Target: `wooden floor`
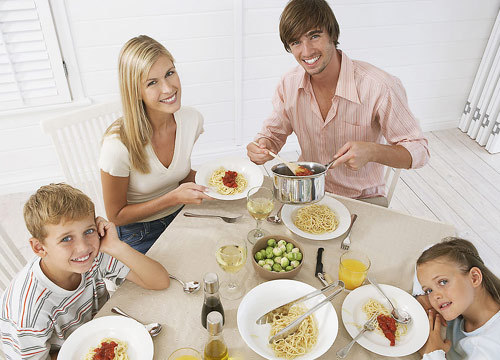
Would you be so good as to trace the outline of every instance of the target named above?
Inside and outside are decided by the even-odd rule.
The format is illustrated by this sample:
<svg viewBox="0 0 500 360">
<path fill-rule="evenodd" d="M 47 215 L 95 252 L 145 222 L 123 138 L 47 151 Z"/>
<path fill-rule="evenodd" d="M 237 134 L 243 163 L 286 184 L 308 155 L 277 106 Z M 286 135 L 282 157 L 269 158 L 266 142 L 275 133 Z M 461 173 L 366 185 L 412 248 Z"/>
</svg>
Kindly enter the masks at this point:
<svg viewBox="0 0 500 360">
<path fill-rule="evenodd" d="M 403 170 L 390 207 L 408 214 L 453 224 L 457 230 L 457 235 L 470 240 L 478 247 L 481 255 L 489 267 L 500 277 L 500 154 L 491 155 L 465 134 L 457 129 L 449 129 L 425 134 L 429 142 L 431 153 L 429 164 L 419 170 Z M 22 215 L 22 206 L 29 196 L 28 193 L 0 196 L 0 223 L 12 237 L 18 241 L 20 247 L 27 254 L 31 253 L 28 242 L 29 235 L 24 226 Z M 285 159 L 292 160 L 296 159 L 297 154 L 282 154 Z"/>
<path fill-rule="evenodd" d="M 473 242 L 477 247 L 481 255 L 487 264 L 496 274 L 500 276 L 500 154 L 491 155 L 465 134 L 458 129 L 451 129 L 426 133 L 430 148 L 431 156 L 429 163 L 421 169 L 402 172 L 390 207 L 409 214 L 437 220 L 453 224 L 457 230 L 457 235 Z"/>
</svg>

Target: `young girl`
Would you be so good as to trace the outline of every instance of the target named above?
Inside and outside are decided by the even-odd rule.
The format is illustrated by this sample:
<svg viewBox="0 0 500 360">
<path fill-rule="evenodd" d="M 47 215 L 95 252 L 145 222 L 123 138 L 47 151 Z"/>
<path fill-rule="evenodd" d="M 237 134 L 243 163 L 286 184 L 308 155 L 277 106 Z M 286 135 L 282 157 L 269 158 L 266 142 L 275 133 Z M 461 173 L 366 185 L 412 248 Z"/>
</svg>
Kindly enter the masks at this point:
<svg viewBox="0 0 500 360">
<path fill-rule="evenodd" d="M 117 225 L 120 239 L 142 253 L 147 251 L 179 212 L 183 204 L 195 203 L 199 204 L 204 199 L 212 199 L 204 193 L 205 187 L 194 183 L 195 172 L 191 168 L 190 157 L 194 144 L 203 130 L 203 117 L 196 109 L 187 107 L 181 107 L 181 86 L 172 55 L 163 45 L 148 36 L 142 35 L 131 39 L 125 44 L 120 53 L 118 67 L 120 91 L 123 109 L 123 117 L 115 121 L 105 133 L 102 145 L 99 162 L 105 207 L 108 218 Z"/>
<path fill-rule="evenodd" d="M 485 266 L 476 249 L 469 241 L 457 238 L 446 238 L 441 242 L 424 251 L 417 261 L 417 276 L 426 297 L 432 307 L 429 311 L 430 332 L 428 340 L 420 351 L 424 360 L 445 359 L 449 360 L 462 359 L 479 360 L 500 358 L 500 280 Z M 447 321 L 447 339 L 443 340 L 440 333 L 442 320 Z"/>
</svg>

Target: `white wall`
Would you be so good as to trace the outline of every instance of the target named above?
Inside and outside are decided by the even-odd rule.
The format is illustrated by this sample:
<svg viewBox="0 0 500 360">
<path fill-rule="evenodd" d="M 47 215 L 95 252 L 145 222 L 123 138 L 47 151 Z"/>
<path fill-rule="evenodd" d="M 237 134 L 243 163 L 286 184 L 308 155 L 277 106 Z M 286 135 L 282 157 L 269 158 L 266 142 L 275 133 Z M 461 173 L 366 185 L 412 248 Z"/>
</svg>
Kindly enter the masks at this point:
<svg viewBox="0 0 500 360">
<path fill-rule="evenodd" d="M 244 147 L 259 129 L 263 120 L 271 111 L 271 97 L 281 74 L 296 64 L 291 55 L 284 51 L 277 32 L 280 13 L 287 2 L 282 0 L 192 0 L 175 1 L 155 0 L 51 0 L 64 2 L 85 94 L 94 102 L 102 102 L 118 97 L 116 64 L 119 50 L 128 39 L 139 34 L 147 34 L 164 43 L 175 56 L 183 87 L 183 104 L 197 107 L 205 116 L 205 131 L 194 149 L 194 163 L 229 153 L 245 154 Z M 456 126 L 500 5 L 500 0 L 337 0 L 330 2 L 341 27 L 340 46 L 350 57 L 370 62 L 399 77 L 406 87 L 411 108 L 420 121 L 424 131 Z M 56 111 L 38 112 L 0 116 L 0 193 L 31 191 L 42 184 L 63 179 L 54 149 L 39 127 L 40 119 L 54 115 Z M 289 147 L 295 147 L 292 139 Z"/>
</svg>

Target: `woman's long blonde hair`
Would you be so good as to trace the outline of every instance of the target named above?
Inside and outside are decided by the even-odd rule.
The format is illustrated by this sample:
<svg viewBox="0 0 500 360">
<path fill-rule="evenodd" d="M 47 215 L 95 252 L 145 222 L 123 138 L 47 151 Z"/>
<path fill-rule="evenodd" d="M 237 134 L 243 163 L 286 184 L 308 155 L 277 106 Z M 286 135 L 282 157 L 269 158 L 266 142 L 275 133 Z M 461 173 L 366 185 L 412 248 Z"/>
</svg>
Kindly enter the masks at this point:
<svg viewBox="0 0 500 360">
<path fill-rule="evenodd" d="M 145 35 L 140 35 L 129 40 L 120 51 L 118 67 L 120 92 L 123 111 L 123 116 L 111 124 L 105 132 L 104 137 L 113 134 L 119 134 L 120 139 L 128 150 L 132 167 L 142 173 L 149 173 L 150 169 L 145 149 L 145 147 L 151 140 L 153 131 L 152 126 L 147 116 L 143 101 L 141 95 L 141 83 L 147 76 L 152 66 L 160 56 L 167 56 L 173 63 L 174 59 L 170 52 L 161 44 L 155 40 Z"/>
</svg>

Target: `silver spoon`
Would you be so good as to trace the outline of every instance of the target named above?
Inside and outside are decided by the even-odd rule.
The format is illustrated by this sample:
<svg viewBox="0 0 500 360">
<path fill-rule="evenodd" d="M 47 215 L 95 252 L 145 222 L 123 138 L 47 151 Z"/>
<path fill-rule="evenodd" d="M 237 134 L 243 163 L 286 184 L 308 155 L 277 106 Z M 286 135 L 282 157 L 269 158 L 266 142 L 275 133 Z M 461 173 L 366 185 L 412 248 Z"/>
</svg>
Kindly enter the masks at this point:
<svg viewBox="0 0 500 360">
<path fill-rule="evenodd" d="M 377 289 L 387 300 L 391 306 L 392 308 L 391 314 L 394 319 L 398 322 L 404 324 L 408 324 L 412 319 L 410 315 L 406 312 L 402 310 L 398 310 L 392 303 L 388 296 L 384 293 L 375 279 L 369 276 L 367 277 L 369 281 L 369 282 L 373 284 Z"/>
<path fill-rule="evenodd" d="M 284 205 L 284 203 L 282 203 L 280 209 L 279 209 L 277 214 L 273 216 L 269 216 L 265 219 L 269 222 L 276 224 L 280 224 L 282 221 L 281 216 L 281 212 Z"/>
<path fill-rule="evenodd" d="M 161 324 L 154 322 L 156 323 L 144 324 L 143 325 L 146 329 L 152 338 L 156 336 L 160 333 L 162 329 L 162 325 Z M 113 307 L 111 310 L 112 312 L 132 319 L 142 324 L 142 323 L 137 320 L 123 311 L 117 307 Z"/>
<path fill-rule="evenodd" d="M 169 274 L 169 277 L 179 282 L 183 287 L 183 291 L 188 294 L 196 292 L 200 289 L 200 283 L 197 281 L 190 281 L 185 283 L 173 275 Z"/>
</svg>

